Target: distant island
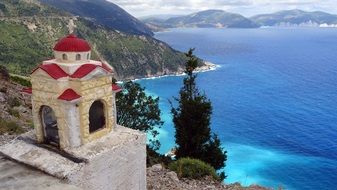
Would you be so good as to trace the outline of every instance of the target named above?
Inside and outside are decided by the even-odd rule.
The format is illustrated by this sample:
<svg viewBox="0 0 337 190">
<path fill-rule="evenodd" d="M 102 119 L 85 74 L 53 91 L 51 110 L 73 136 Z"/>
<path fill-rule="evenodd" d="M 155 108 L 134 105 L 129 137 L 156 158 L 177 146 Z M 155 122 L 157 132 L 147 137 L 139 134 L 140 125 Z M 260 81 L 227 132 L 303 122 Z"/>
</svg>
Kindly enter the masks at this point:
<svg viewBox="0 0 337 190">
<path fill-rule="evenodd" d="M 281 26 L 290 27 L 337 27 L 337 15 L 327 13 L 319 11 L 312 12 L 308 12 L 296 9 L 294 10 L 289 10 L 281 11 L 269 14 L 262 14 L 254 16 L 248 18 L 243 16 L 239 14 L 227 12 L 222 10 L 208 10 L 182 16 L 174 16 L 170 18 L 166 18 L 162 16 L 149 16 L 142 19 L 153 31 L 157 31 L 164 30 L 170 28 L 248 28 L 271 27 L 283 27 Z"/>
<path fill-rule="evenodd" d="M 202 28 L 256 28 L 261 26 L 249 19 L 239 14 L 230 13 L 222 10 L 207 10 L 203 11 L 184 16 L 177 16 L 166 19 L 163 19 L 155 17 L 150 17 L 142 21 L 148 25 L 148 26 L 154 30 L 169 28 L 187 27 Z"/>
</svg>

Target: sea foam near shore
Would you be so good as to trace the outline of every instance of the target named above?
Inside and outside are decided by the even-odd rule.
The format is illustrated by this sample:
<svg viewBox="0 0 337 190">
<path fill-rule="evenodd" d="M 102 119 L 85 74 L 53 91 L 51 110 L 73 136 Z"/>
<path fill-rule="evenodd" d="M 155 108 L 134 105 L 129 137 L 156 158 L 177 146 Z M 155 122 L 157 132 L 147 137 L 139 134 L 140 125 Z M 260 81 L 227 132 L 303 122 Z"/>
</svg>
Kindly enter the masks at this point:
<svg viewBox="0 0 337 190">
<path fill-rule="evenodd" d="M 221 67 L 220 65 L 215 64 L 208 61 L 204 61 L 204 65 L 195 69 L 195 73 L 199 73 L 204 72 L 213 71 Z M 134 79 L 131 81 L 147 80 L 151 80 L 165 77 L 178 76 L 182 76 L 187 75 L 183 72 L 176 72 L 176 73 L 164 75 L 158 76 L 145 77 L 143 78 Z"/>
</svg>

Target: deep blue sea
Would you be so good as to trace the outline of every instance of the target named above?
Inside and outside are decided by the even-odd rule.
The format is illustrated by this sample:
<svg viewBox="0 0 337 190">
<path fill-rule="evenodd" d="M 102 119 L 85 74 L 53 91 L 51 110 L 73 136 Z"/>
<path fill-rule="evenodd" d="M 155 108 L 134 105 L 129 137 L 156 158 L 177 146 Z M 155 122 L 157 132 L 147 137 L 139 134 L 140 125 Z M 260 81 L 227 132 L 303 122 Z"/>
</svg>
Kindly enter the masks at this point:
<svg viewBox="0 0 337 190">
<path fill-rule="evenodd" d="M 219 135 L 224 147 L 228 152 L 228 159 L 225 171 L 228 176 L 225 183 L 240 182 L 244 185 L 259 184 L 275 188 L 281 186 L 287 189 L 329 190 L 337 189 L 337 40 L 337 29 L 309 28 L 271 28 L 267 29 L 177 29 L 167 32 L 157 33 L 155 37 L 182 51 L 186 51 L 191 47 L 196 48 L 195 55 L 221 66 L 217 70 L 198 74 L 198 87 L 205 92 L 212 102 L 213 106 L 213 112 L 211 129 Z M 160 153 L 167 153 L 174 145 L 174 129 L 172 124 L 168 99 L 178 95 L 179 89 L 182 85 L 183 76 L 178 76 L 147 80 L 137 81 L 146 87 L 148 93 L 160 97 L 160 105 L 162 112 L 162 117 L 165 122 L 160 135 L 161 146 Z"/>
</svg>

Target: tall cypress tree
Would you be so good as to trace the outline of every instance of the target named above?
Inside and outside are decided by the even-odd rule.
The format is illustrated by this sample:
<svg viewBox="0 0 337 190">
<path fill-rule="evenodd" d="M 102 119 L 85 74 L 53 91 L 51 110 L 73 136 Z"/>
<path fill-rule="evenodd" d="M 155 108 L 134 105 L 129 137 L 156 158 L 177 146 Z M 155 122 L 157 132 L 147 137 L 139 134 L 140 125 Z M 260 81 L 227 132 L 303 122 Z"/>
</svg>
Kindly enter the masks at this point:
<svg viewBox="0 0 337 190">
<path fill-rule="evenodd" d="M 221 143 L 217 136 L 211 132 L 210 126 L 210 122 L 212 111 L 212 106 L 210 101 L 205 94 L 200 92 L 196 85 L 196 79 L 197 75 L 193 73 L 198 65 L 198 59 L 193 54 L 194 49 L 191 49 L 185 54 L 188 59 L 185 66 L 185 73 L 188 75 L 184 78 L 183 85 L 179 93 L 179 98 L 175 98 L 178 104 L 176 108 L 171 104 L 172 108 L 171 111 L 173 115 L 173 121 L 176 131 L 175 135 L 177 147 L 176 152 L 176 158 L 189 157 L 199 159 L 210 164 L 217 170 L 225 167 L 225 162 L 227 158 L 226 151 L 223 151 L 221 147 Z M 221 177 L 225 177 L 224 172 Z"/>
</svg>

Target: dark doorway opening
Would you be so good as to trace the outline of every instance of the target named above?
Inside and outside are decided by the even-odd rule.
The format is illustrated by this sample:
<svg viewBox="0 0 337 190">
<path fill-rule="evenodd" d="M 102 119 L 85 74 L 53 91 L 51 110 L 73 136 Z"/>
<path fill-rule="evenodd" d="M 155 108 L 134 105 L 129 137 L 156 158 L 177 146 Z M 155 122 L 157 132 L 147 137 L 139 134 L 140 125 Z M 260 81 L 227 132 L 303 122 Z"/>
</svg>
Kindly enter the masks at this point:
<svg viewBox="0 0 337 190">
<path fill-rule="evenodd" d="M 59 147 L 59 135 L 58 131 L 57 120 L 54 111 L 48 106 L 42 106 L 41 109 L 41 117 L 42 123 L 44 130 L 44 135 L 45 143 L 53 145 Z"/>
<path fill-rule="evenodd" d="M 89 132 L 91 133 L 99 130 L 105 127 L 106 121 L 104 110 L 104 104 L 100 101 L 95 101 L 91 106 L 89 112 Z"/>
</svg>

